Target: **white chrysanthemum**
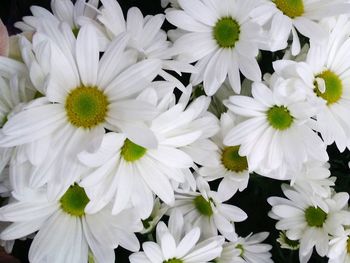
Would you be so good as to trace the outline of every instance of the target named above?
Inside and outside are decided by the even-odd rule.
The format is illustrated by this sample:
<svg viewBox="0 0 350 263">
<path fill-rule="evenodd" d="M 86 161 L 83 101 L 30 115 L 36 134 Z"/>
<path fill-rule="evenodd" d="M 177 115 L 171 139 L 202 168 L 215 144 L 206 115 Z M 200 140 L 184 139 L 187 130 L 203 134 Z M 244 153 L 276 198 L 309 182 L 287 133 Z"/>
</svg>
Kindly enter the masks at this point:
<svg viewBox="0 0 350 263">
<path fill-rule="evenodd" d="M 25 72 L 25 66 L 19 63 L 14 63 L 14 65 L 19 66 L 22 70 L 17 72 L 19 74 L 14 76 L 10 79 L 8 79 L 0 76 L 0 128 L 2 128 L 11 116 L 21 109 L 24 105 L 26 103 L 34 98 L 35 94 L 35 89 L 31 85 L 26 79 L 27 75 Z M 0 174 L 9 162 L 14 153 L 14 147 L 8 147 L 4 148 L 0 147 Z M 20 76 L 23 72 L 25 76 Z M 2 134 L 0 130 L 0 135 Z"/>
<path fill-rule="evenodd" d="M 273 263 L 269 250 L 271 250 L 272 246 L 267 244 L 261 243 L 263 241 L 268 237 L 269 233 L 267 232 L 262 232 L 253 235 L 251 234 L 246 237 L 240 237 L 236 240 L 231 240 L 231 242 L 225 243 L 223 246 L 223 250 L 220 257 L 214 260 L 219 263 L 233 263 L 231 262 L 240 263 Z"/>
<path fill-rule="evenodd" d="M 183 31 L 182 36 L 178 38 L 174 44 L 174 49 L 180 54 L 179 59 L 189 62 L 195 62 L 199 72 L 192 76 L 192 84 L 197 85 L 204 79 L 204 89 L 207 95 L 213 95 L 225 80 L 227 76 L 233 89 L 238 93 L 241 91 L 240 72 L 247 78 L 256 81 L 261 80 L 261 72 L 256 59 L 258 52 L 258 45 L 261 41 L 260 32 L 260 27 L 251 21 L 249 14 L 256 4 L 255 0 L 232 0 L 212 1 L 194 0 L 192 1 L 182 0 L 177 1 L 183 10 L 170 9 L 166 10 L 166 17 L 168 21 L 176 26 Z"/>
<path fill-rule="evenodd" d="M 113 213 L 117 213 L 126 207 L 130 201 L 137 209 L 144 220 L 149 216 L 153 207 L 153 193 L 157 195 L 162 201 L 168 204 L 172 204 L 174 200 L 174 184 L 190 182 L 191 187 L 195 189 L 195 183 L 189 168 L 193 166 L 193 159 L 180 148 L 191 144 L 201 137 L 203 129 L 212 127 L 217 128 L 216 119 L 211 115 L 208 120 L 212 122 L 204 121 L 210 99 L 203 96 L 194 101 L 186 107 L 188 101 L 183 102 L 183 97 L 180 98 L 180 102 L 162 113 L 151 121 L 150 128 L 158 138 L 158 146 L 152 149 L 140 146 L 131 140 L 125 138 L 124 134 L 108 133 L 104 136 L 101 147 L 95 153 L 84 152 L 79 155 L 80 162 L 94 169 L 83 180 L 81 184 L 86 187 L 87 193 L 92 201 L 87 207 L 88 211 L 96 211 L 114 199 Z"/>
<path fill-rule="evenodd" d="M 97 11 L 99 0 L 77 0 L 74 5 L 71 0 L 51 0 L 51 7 L 52 13 L 46 9 L 39 6 L 31 6 L 30 10 L 34 16 L 23 16 L 23 22 L 16 22 L 15 26 L 20 29 L 24 32 L 27 31 L 34 32 L 38 30 L 40 31 L 42 20 L 51 23 L 56 26 L 62 22 L 67 23 L 75 35 L 77 35 L 81 26 L 88 23 L 96 25 L 97 28 L 103 28 L 97 25 L 96 21 Z M 103 31 L 99 29 L 99 38 L 103 39 Z"/>
<path fill-rule="evenodd" d="M 44 76 L 32 75 L 33 83 L 40 83 L 37 78 L 45 78 L 45 85 L 39 89 L 43 96 L 31 102 L 23 109 L 11 117 L 4 126 L 1 131 L 3 135 L 0 139 L 0 147 L 9 147 L 33 142 L 41 138 L 46 138 L 42 145 L 43 149 L 55 148 L 44 156 L 46 161 L 35 170 L 32 175 L 32 185 L 37 187 L 52 179 L 51 172 L 56 169 L 62 172 L 56 178 L 61 184 L 56 184 L 57 192 L 61 191 L 77 179 L 79 166 L 76 154 L 84 150 L 98 147 L 105 132 L 105 128 L 115 131 L 122 131 L 129 138 L 140 145 L 150 147 L 156 147 L 157 141 L 154 135 L 144 123 L 154 117 L 157 113 L 156 107 L 147 102 L 140 103 L 135 99 L 141 92 L 155 77 L 159 69 L 160 64 L 158 60 L 146 60 L 136 64 L 133 58 L 126 59 L 130 54 L 125 51 L 126 38 L 116 39 L 100 59 L 96 34 L 92 27 L 86 26 L 81 29 L 76 40 L 71 31 L 66 28 L 61 31 L 54 27 L 49 30 L 59 41 L 59 46 L 50 38 L 38 33 L 33 37 L 33 49 L 37 59 L 41 66 Z M 67 33 L 71 37 L 72 43 L 66 40 Z"/>
<path fill-rule="evenodd" d="M 237 190 L 242 191 L 247 187 L 249 179 L 249 171 L 246 157 L 243 157 L 238 154 L 239 150 L 239 145 L 229 146 L 223 144 L 223 140 L 228 132 L 234 127 L 234 116 L 229 113 L 223 113 L 220 120 L 221 126 L 220 132 L 211 139 L 218 147 L 213 151 L 211 151 L 211 155 L 212 161 L 209 163 L 204 163 L 202 167 L 197 171 L 205 180 L 210 181 L 223 178 L 219 185 L 218 191 L 228 194 L 228 197 L 232 197 L 236 192 Z"/>
<path fill-rule="evenodd" d="M 329 258 L 329 263 L 349 263 L 350 261 L 350 231 L 349 229 L 342 232 L 342 233 L 331 238 L 329 245 L 330 246 L 329 251 L 327 255 Z"/>
<path fill-rule="evenodd" d="M 293 55 L 297 55 L 300 51 L 300 43 L 298 33 L 303 35 L 318 43 L 325 42 L 328 36 L 328 32 L 318 23 L 323 18 L 346 13 L 350 11 L 350 6 L 346 0 L 335 0 L 331 1 L 325 0 L 297 0 L 293 1 L 285 0 L 263 0 L 251 13 L 253 20 L 262 25 L 269 25 L 268 39 L 270 39 L 269 47 L 271 51 L 283 49 L 287 47 L 287 41 L 290 35 L 292 35 L 293 41 L 291 50 Z"/>
<path fill-rule="evenodd" d="M 330 177 L 331 174 L 329 170 L 329 163 L 322 163 L 315 161 L 311 161 L 304 164 L 302 170 L 295 174 L 291 175 L 291 184 L 294 188 L 301 189 L 301 191 L 308 192 L 312 195 L 318 195 L 324 198 L 330 197 L 332 191 L 331 186 L 332 188 L 335 184 L 336 177 Z"/>
<path fill-rule="evenodd" d="M 348 117 L 350 114 L 350 82 L 348 76 L 350 73 L 350 61 L 348 58 L 350 27 L 350 22 L 347 17 L 342 16 L 335 21 L 331 21 L 323 23 L 324 27 L 331 31 L 330 39 L 327 45 L 321 45 L 311 42 L 311 46 L 305 62 L 281 61 L 275 62 L 274 67 L 278 74 L 291 78 L 299 78 L 303 83 L 299 86 L 303 87 L 308 94 L 310 102 L 318 105 L 318 110 L 316 114 L 316 122 L 315 129 L 319 131 L 325 143 L 329 145 L 335 142 L 339 150 L 343 152 L 346 147 L 350 148 L 350 120 Z"/>
<path fill-rule="evenodd" d="M 183 214 L 185 221 L 195 228 L 195 226 L 200 227 L 202 232 L 201 234 L 203 238 L 213 237 L 217 235 L 218 231 L 225 236 L 236 237 L 234 222 L 243 222 L 247 217 L 246 213 L 238 207 L 228 204 L 223 203 L 228 200 L 226 193 L 211 191 L 208 183 L 201 178 L 197 177 L 197 185 L 201 192 L 184 191 L 178 190 L 175 196 L 175 203 L 172 209 L 174 210 L 178 210 Z"/>
<path fill-rule="evenodd" d="M 103 5 L 97 19 L 106 27 L 108 38 L 113 39 L 126 31 L 129 37 L 129 40 L 127 46 L 136 51 L 139 60 L 150 58 L 160 59 L 162 62 L 162 70 L 159 71 L 159 75 L 168 80 L 173 81 L 178 84 L 179 87 L 184 88 L 182 84 L 175 78 L 163 70 L 171 70 L 176 71 L 179 75 L 182 72 L 187 72 L 191 73 L 196 71 L 194 67 L 187 63 L 172 59 L 173 53 L 170 48 L 171 44 L 167 39 L 166 32 L 161 29 L 165 18 L 163 14 L 158 14 L 154 16 L 149 15 L 144 18 L 141 12 L 137 7 L 133 7 L 128 10 L 126 21 L 121 8 L 117 1 L 113 0 L 101 0 Z"/>
<path fill-rule="evenodd" d="M 288 199 L 277 197 L 271 197 L 267 200 L 273 209 L 268 215 L 277 220 L 276 228 L 280 230 L 286 230 L 286 236 L 291 240 L 299 240 L 300 244 L 299 255 L 300 262 L 307 262 L 311 256 L 314 245 L 319 256 L 325 256 L 328 251 L 329 234 L 334 235 L 341 233 L 344 229 L 343 225 L 348 224 L 349 220 L 350 212 L 346 210 L 349 197 L 348 193 L 336 193 L 330 198 L 322 199 L 322 206 L 315 205 L 312 197 L 307 193 L 295 190 L 284 185 L 283 192 Z"/>
<path fill-rule="evenodd" d="M 153 242 L 146 242 L 142 245 L 144 252 L 133 253 L 129 258 L 131 263 L 198 263 L 209 262 L 217 257 L 221 253 L 224 240 L 222 236 L 217 236 L 206 239 L 198 243 L 199 239 L 200 239 L 201 229 L 197 227 L 192 228 L 188 231 L 186 231 L 186 220 L 177 212 L 173 213 L 169 220 L 168 227 L 161 221 L 157 226 L 157 230 L 156 235 L 157 239 L 157 243 Z"/>
<path fill-rule="evenodd" d="M 139 247 L 138 240 L 133 232 L 142 230 L 142 224 L 137 215 L 131 210 L 126 210 L 116 216 L 112 216 L 109 208 L 106 208 L 95 214 L 85 214 L 84 210 L 89 200 L 85 193 L 84 189 L 75 184 L 68 189 L 59 199 L 52 201 L 47 200 L 47 192 L 43 189 L 25 196 L 1 208 L 0 209 L 0 220 L 5 221 L 14 222 L 1 233 L 0 239 L 7 240 L 17 239 L 38 231 L 31 245 L 29 253 L 29 259 L 32 263 L 45 261 L 56 262 L 76 262 L 87 263 L 88 251 L 90 249 L 98 262 L 114 262 L 115 258 L 114 249 L 119 245 L 131 251 L 138 251 Z"/>
<path fill-rule="evenodd" d="M 246 119 L 233 128 L 226 136 L 224 140 L 224 145 L 240 145 L 239 155 L 247 157 L 249 170 L 258 172 L 265 176 L 272 177 L 278 179 L 289 179 L 287 172 L 289 170 L 298 171 L 302 168 L 302 164 L 310 159 L 323 161 L 327 161 L 328 157 L 324 143 L 312 129 L 308 123 L 315 112 L 314 107 L 306 102 L 302 96 L 293 90 L 293 82 L 279 78 L 278 80 L 273 83 L 272 90 L 262 83 L 254 83 L 252 90 L 252 97 L 240 96 L 233 96 L 226 102 L 226 106 L 236 114 L 246 117 Z"/>
</svg>

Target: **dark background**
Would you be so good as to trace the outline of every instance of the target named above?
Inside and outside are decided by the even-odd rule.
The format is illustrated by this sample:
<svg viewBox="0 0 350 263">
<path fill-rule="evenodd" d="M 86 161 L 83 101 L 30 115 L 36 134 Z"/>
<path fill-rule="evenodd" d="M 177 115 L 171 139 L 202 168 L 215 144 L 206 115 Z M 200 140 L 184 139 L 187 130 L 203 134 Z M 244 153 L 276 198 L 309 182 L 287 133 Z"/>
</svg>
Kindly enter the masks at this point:
<svg viewBox="0 0 350 263">
<path fill-rule="evenodd" d="M 282 195 L 280 188 L 281 182 L 261 177 L 257 175 L 252 175 L 248 188 L 243 193 L 239 193 L 234 196 L 230 202 L 242 208 L 248 215 L 248 219 L 244 222 L 240 223 L 236 223 L 236 230 L 240 235 L 245 236 L 253 232 L 269 231 L 270 235 L 267 242 L 273 245 L 273 260 L 278 263 L 291 263 L 298 262 L 298 251 L 292 251 L 281 249 L 276 241 L 278 234 L 274 227 L 276 222 L 267 216 L 270 207 L 265 200 L 271 196 Z M 20 21 L 23 16 L 30 15 L 29 7 L 32 5 L 38 5 L 50 9 L 50 0 L 1 0 L 0 9 L 0 17 L 9 30 L 11 35 L 18 32 L 13 26 L 13 22 Z M 332 175 L 338 176 L 336 191 L 349 191 L 350 187 L 350 178 L 349 169 L 347 164 L 350 159 L 350 151 L 340 154 L 335 146 L 329 147 Z M 151 14 L 164 13 L 160 5 L 160 0 L 120 0 L 119 3 L 122 7 L 125 14 L 130 7 L 135 6 L 139 7 L 144 15 Z M 12 254 L 23 263 L 28 262 L 27 257 L 31 240 L 25 241 L 17 241 Z M 263 52 L 263 61 L 261 64 L 263 72 L 271 71 L 271 59 L 276 56 L 268 52 Z M 129 253 L 121 248 L 116 249 L 117 262 L 123 263 L 128 262 L 128 257 Z M 321 258 L 314 254 L 310 262 L 313 263 L 328 262 L 325 258 Z M 9 259 L 6 259 L 0 255 L 0 263 L 10 263 Z M 163 28 L 168 29 L 170 26 L 166 23 Z M 145 240 L 145 237 L 139 236 L 140 241 Z M 218 183 L 214 182 L 213 186 L 214 190 Z"/>
</svg>

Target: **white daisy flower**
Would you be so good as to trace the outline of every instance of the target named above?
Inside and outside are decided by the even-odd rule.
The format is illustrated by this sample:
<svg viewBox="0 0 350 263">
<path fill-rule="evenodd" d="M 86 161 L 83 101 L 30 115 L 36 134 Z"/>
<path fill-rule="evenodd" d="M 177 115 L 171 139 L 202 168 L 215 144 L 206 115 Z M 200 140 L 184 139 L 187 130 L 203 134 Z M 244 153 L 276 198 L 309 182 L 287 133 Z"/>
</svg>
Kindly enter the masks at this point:
<svg viewBox="0 0 350 263">
<path fill-rule="evenodd" d="M 327 41 L 328 33 L 318 22 L 323 18 L 346 13 L 350 11 L 350 6 L 346 0 L 335 0 L 331 1 L 323 0 L 298 0 L 294 1 L 284 0 L 264 0 L 260 2 L 259 6 L 252 11 L 251 15 L 255 21 L 262 25 L 270 25 L 268 36 L 271 42 L 269 46 L 272 51 L 283 49 L 287 47 L 287 41 L 292 32 L 293 41 L 291 50 L 293 55 L 297 55 L 300 51 L 300 43 L 298 33 L 299 33 L 307 37 L 312 41 L 319 43 Z"/>
<path fill-rule="evenodd" d="M 246 117 L 246 120 L 241 122 L 228 133 L 224 139 L 224 145 L 240 145 L 238 155 L 247 157 L 248 165 L 250 171 L 255 171 L 263 175 L 277 179 L 289 179 L 287 172 L 289 170 L 298 171 L 302 168 L 302 164 L 308 160 L 313 159 L 323 161 L 327 161 L 328 157 L 324 143 L 308 124 L 315 111 L 314 107 L 306 102 L 300 94 L 293 92 L 294 86 L 292 81 L 279 78 L 278 80 L 273 83 L 272 90 L 262 83 L 253 83 L 252 92 L 253 98 L 244 96 L 231 96 L 225 105 L 236 114 Z"/>
<path fill-rule="evenodd" d="M 126 31 L 129 37 L 129 40 L 127 46 L 137 52 L 138 60 L 153 58 L 160 59 L 162 62 L 162 70 L 159 71 L 159 75 L 168 80 L 175 82 L 182 89 L 184 88 L 182 83 L 164 70 L 171 70 L 176 71 L 180 76 L 182 71 L 191 73 L 196 71 L 194 67 L 187 63 L 172 59 L 173 53 L 171 50 L 171 43 L 167 39 L 166 32 L 161 29 L 165 19 L 164 14 L 158 14 L 154 16 L 150 15 L 143 17 L 142 13 L 137 7 L 133 7 L 128 10 L 127 15 L 125 20 L 121 7 L 116 0 L 101 0 L 103 5 L 97 19 L 105 26 L 107 33 L 109 39 L 113 39 Z"/>
<path fill-rule="evenodd" d="M 115 258 L 114 249 L 119 245 L 131 251 L 138 251 L 139 247 L 138 240 L 133 232 L 142 230 L 142 225 L 136 214 L 131 210 L 126 210 L 116 216 L 112 216 L 109 208 L 106 208 L 95 214 L 85 214 L 85 208 L 89 200 L 83 188 L 75 184 L 70 187 L 59 199 L 52 201 L 48 201 L 46 191 L 42 189 L 0 208 L 0 220 L 5 221 L 14 222 L 1 233 L 0 239 L 7 240 L 17 239 L 38 231 L 34 238 L 29 251 L 29 258 L 30 262 L 41 262 L 45 261 L 56 262 L 77 262 L 86 263 L 88 258 L 88 250 L 91 250 L 97 262 L 114 262 Z"/>
<path fill-rule="evenodd" d="M 51 0 L 51 7 L 52 13 L 46 9 L 39 6 L 31 6 L 30 9 L 33 15 L 34 16 L 24 16 L 22 21 L 15 23 L 15 26 L 24 32 L 28 31 L 33 32 L 37 31 L 40 27 L 43 19 L 55 25 L 57 25 L 62 22 L 64 22 L 68 24 L 75 35 L 77 35 L 79 31 L 80 27 L 88 21 L 91 23 L 96 24 L 97 8 L 100 0 L 78 0 L 74 3 L 70 0 Z"/>
<path fill-rule="evenodd" d="M 329 168 L 329 163 L 322 163 L 315 161 L 313 162 L 311 161 L 304 164 L 302 170 L 301 170 L 293 175 L 291 175 L 291 185 L 295 188 L 305 192 L 309 192 L 312 195 L 318 195 L 324 198 L 331 197 L 332 188 L 335 184 L 336 177 L 330 177 L 331 175 Z"/>
<path fill-rule="evenodd" d="M 343 152 L 346 147 L 350 148 L 350 121 L 348 117 L 350 113 L 350 94 L 348 74 L 350 73 L 350 61 L 347 57 L 350 31 L 350 22 L 347 17 L 342 16 L 333 23 L 323 23 L 325 28 L 329 28 L 331 35 L 328 44 L 322 46 L 312 42 L 305 62 L 298 63 L 290 61 L 281 61 L 275 62 L 274 67 L 278 74 L 289 77 L 298 78 L 303 82 L 301 86 L 308 94 L 310 102 L 316 104 L 319 108 L 316 114 L 316 118 L 317 124 L 315 128 L 321 135 L 325 143 L 329 145 L 335 142 L 339 150 Z"/>
<path fill-rule="evenodd" d="M 56 169 L 62 172 L 56 179 L 63 184 L 60 190 L 58 184 L 54 184 L 57 188 L 57 194 L 77 179 L 79 166 L 76 154 L 83 150 L 97 148 L 102 140 L 106 128 L 115 131 L 121 131 L 137 144 L 148 147 L 156 147 L 157 141 L 154 135 L 144 123 L 145 121 L 153 118 L 157 113 L 156 107 L 147 102 L 140 103 L 135 99 L 140 93 L 155 77 L 159 69 L 160 63 L 156 60 L 148 60 L 132 65 L 136 61 L 131 58 L 124 60 L 129 54 L 125 52 L 126 38 L 118 39 L 112 43 L 100 60 L 96 34 L 92 27 L 86 26 L 81 29 L 76 40 L 72 37 L 73 45 L 65 41 L 63 33 L 52 26 L 51 31 L 60 41 L 60 46 L 56 45 L 52 39 L 38 33 L 33 38 L 33 48 L 38 60 L 47 73 L 44 89 L 42 89 L 43 97 L 37 99 L 28 104 L 25 108 L 11 117 L 0 131 L 5 135 L 0 138 L 0 147 L 9 147 L 33 142 L 44 137 L 48 139 L 42 147 L 54 147 L 55 151 L 50 151 L 45 158 L 45 162 L 31 175 L 33 179 L 32 186 L 38 187 L 51 179 L 52 171 Z M 66 30 L 62 31 L 72 36 L 72 32 Z M 30 75 L 33 78 L 42 77 Z M 64 47 L 67 53 L 63 52 Z"/>
<path fill-rule="evenodd" d="M 348 229 L 344 231 L 339 235 L 337 235 L 331 238 L 329 245 L 330 246 L 329 251 L 327 255 L 329 258 L 329 263 L 349 263 L 350 261 L 350 230 Z"/>
<path fill-rule="evenodd" d="M 342 232 L 344 228 L 343 226 L 349 222 L 348 217 L 350 216 L 350 212 L 346 210 L 349 195 L 343 192 L 334 194 L 331 198 L 323 199 L 322 206 L 315 206 L 313 201 L 309 194 L 284 186 L 283 193 L 288 199 L 277 197 L 271 197 L 267 199 L 272 208 L 269 216 L 279 221 L 276 225 L 277 230 L 286 230 L 286 236 L 291 240 L 299 240 L 300 244 L 299 255 L 300 262 L 307 262 L 311 256 L 314 245 L 319 256 L 325 256 L 328 251 L 329 234 L 334 235 Z"/>
<path fill-rule="evenodd" d="M 250 0 L 231 0 L 213 1 L 195 0 L 191 1 L 181 0 L 177 1 L 183 10 L 170 9 L 166 10 L 166 17 L 168 21 L 182 30 L 183 35 L 176 40 L 174 44 L 174 49 L 180 54 L 179 59 L 190 63 L 198 61 L 196 64 L 199 72 L 192 76 L 192 84 L 197 85 L 204 79 L 204 89 L 207 95 L 214 95 L 228 75 L 230 84 L 236 93 L 241 91 L 240 72 L 247 78 L 256 81 L 261 80 L 261 72 L 258 64 L 256 60 L 258 53 L 258 45 L 261 41 L 260 31 L 260 27 L 251 21 L 249 14 L 256 4 L 256 1 Z"/>
<path fill-rule="evenodd" d="M 233 115 L 229 113 L 222 113 L 220 120 L 221 128 L 219 133 L 212 138 L 212 140 L 218 147 L 211 152 L 212 161 L 208 163 L 204 163 L 202 167 L 197 171 L 205 180 L 210 181 L 222 178 L 217 191 L 227 193 L 229 198 L 235 194 L 237 190 L 242 191 L 247 187 L 249 179 L 249 171 L 246 157 L 238 155 L 239 149 L 239 145 L 233 146 L 228 146 L 223 144 L 223 140 L 228 132 L 234 127 L 235 120 Z"/>
<path fill-rule="evenodd" d="M 200 228 L 202 232 L 202 238 L 206 238 L 218 235 L 218 231 L 223 235 L 232 237 L 236 236 L 234 222 L 243 222 L 247 217 L 246 213 L 238 207 L 223 203 L 228 200 L 227 195 L 226 193 L 211 191 L 209 187 L 209 184 L 199 177 L 197 179 L 197 185 L 201 192 L 185 191 L 178 190 L 175 196 L 175 202 L 171 209 L 172 210 L 178 210 L 183 214 L 185 221 L 189 223 L 191 226 Z"/>
<path fill-rule="evenodd" d="M 261 243 L 263 241 L 268 237 L 269 233 L 267 232 L 262 232 L 255 234 L 251 234 L 246 237 L 240 237 L 236 240 L 231 240 L 231 242 L 228 242 L 223 245 L 223 250 L 220 257 L 214 260 L 219 263 L 229 263 L 233 262 L 242 263 L 273 263 L 269 250 L 271 250 L 272 246 L 267 244 Z"/>
<path fill-rule="evenodd" d="M 189 168 L 194 165 L 191 157 L 180 148 L 195 142 L 200 138 L 205 127 L 210 127 L 207 122 L 202 121 L 206 113 L 210 99 L 204 96 L 197 99 L 187 106 L 186 93 L 185 98 L 181 97 L 179 103 L 159 115 L 151 121 L 150 129 L 157 136 L 158 144 L 157 148 L 146 148 L 129 139 L 125 139 L 125 135 L 114 133 L 107 133 L 104 137 L 100 148 L 95 153 L 85 152 L 79 154 L 79 159 L 88 167 L 93 168 L 91 173 L 87 174 L 81 183 L 86 189 L 91 201 L 87 208 L 89 212 L 96 211 L 114 199 L 113 213 L 118 213 L 126 207 L 129 201 L 137 208 L 142 219 L 148 218 L 153 208 L 153 192 L 164 202 L 170 205 L 174 200 L 174 189 L 176 184 L 189 182 L 192 188 L 196 188 L 193 176 Z M 214 117 L 212 125 L 216 126 L 216 121 Z"/>
<path fill-rule="evenodd" d="M 180 214 L 175 212 L 172 215 L 169 220 L 168 227 L 161 221 L 157 226 L 156 239 L 157 243 L 149 241 L 142 244 L 144 252 L 133 253 L 129 258 L 131 263 L 200 263 L 209 262 L 216 258 L 221 253 L 224 240 L 222 236 L 217 236 L 206 239 L 198 243 L 200 236 L 201 229 L 197 227 L 191 228 L 187 232 L 185 227 L 186 221 Z"/>
</svg>

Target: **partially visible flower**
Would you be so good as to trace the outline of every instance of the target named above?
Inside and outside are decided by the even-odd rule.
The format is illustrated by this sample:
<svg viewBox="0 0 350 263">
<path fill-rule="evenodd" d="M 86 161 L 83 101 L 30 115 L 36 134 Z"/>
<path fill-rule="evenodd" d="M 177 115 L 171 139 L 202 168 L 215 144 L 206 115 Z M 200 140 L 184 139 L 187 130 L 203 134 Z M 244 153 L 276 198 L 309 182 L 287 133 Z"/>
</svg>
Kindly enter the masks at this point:
<svg viewBox="0 0 350 263">
<path fill-rule="evenodd" d="M 157 226 L 157 238 L 156 242 L 146 242 L 142 245 L 144 252 L 133 253 L 129 258 L 131 263 L 199 263 L 208 262 L 216 258 L 221 253 L 224 240 L 224 238 L 220 236 L 215 236 L 204 240 L 198 243 L 201 233 L 201 229 L 197 227 L 190 228 L 186 231 L 186 222 L 179 212 L 173 212 L 167 227 L 164 222 L 159 222 Z"/>
<path fill-rule="evenodd" d="M 269 252 L 272 248 L 272 246 L 267 244 L 261 243 L 268 237 L 269 233 L 267 232 L 260 232 L 262 233 L 252 234 L 252 233 L 246 237 L 240 237 L 235 240 L 231 240 L 223 245 L 223 250 L 220 257 L 214 260 L 218 263 L 233 263 L 231 262 L 240 263 L 273 263 L 271 257 L 271 253 Z"/>
<path fill-rule="evenodd" d="M 343 192 L 335 194 L 329 198 L 321 198 L 318 205 L 314 205 L 314 197 L 308 194 L 284 185 L 282 189 L 284 194 L 289 199 L 277 197 L 271 197 L 267 200 L 272 207 L 269 216 L 277 220 L 276 228 L 279 230 L 285 230 L 288 239 L 300 242 L 299 257 L 300 262 L 304 263 L 308 261 L 311 256 L 314 246 L 319 256 L 325 256 L 328 252 L 330 235 L 337 235 L 344 230 L 344 226 L 349 223 L 350 212 L 347 209 L 347 203 L 349 198 L 348 194 Z"/>
<path fill-rule="evenodd" d="M 202 238 L 206 238 L 216 236 L 219 232 L 225 236 L 235 237 L 236 235 L 234 222 L 243 222 L 247 218 L 247 214 L 241 209 L 233 205 L 223 203 L 230 198 L 226 193 L 211 191 L 208 183 L 204 181 L 201 177 L 197 177 L 197 186 L 201 192 L 185 191 L 178 190 L 178 191 L 175 195 L 175 202 L 170 211 L 177 210 L 181 212 L 184 217 L 185 221 L 194 227 L 200 227 Z"/>
<path fill-rule="evenodd" d="M 350 230 L 348 229 L 337 235 L 332 237 L 329 243 L 330 248 L 329 249 L 327 256 L 329 257 L 329 263 L 349 263 L 350 261 Z"/>
<path fill-rule="evenodd" d="M 292 250 L 298 250 L 300 246 L 300 244 L 298 240 L 290 240 L 286 235 L 285 231 L 280 231 L 279 235 L 279 239 L 278 237 L 277 241 L 280 245 L 281 248 Z"/>
<path fill-rule="evenodd" d="M 115 258 L 114 249 L 119 245 L 131 251 L 138 251 L 139 247 L 139 243 L 134 232 L 142 230 L 142 225 L 136 213 L 132 210 L 125 210 L 117 216 L 112 216 L 110 209 L 107 207 L 98 213 L 89 215 L 85 213 L 85 208 L 89 200 L 86 195 L 85 190 L 76 184 L 73 184 L 62 196 L 55 200 L 48 200 L 45 187 L 33 192 L 29 195 L 14 201 L 5 206 L 0 209 L 0 221 L 14 222 L 0 233 L 0 239 L 5 240 L 12 240 L 17 239 L 38 231 L 34 238 L 29 251 L 29 260 L 32 262 L 41 262 L 45 259 L 51 262 L 87 262 L 88 254 L 89 248 L 98 262 L 114 263 Z"/>
<path fill-rule="evenodd" d="M 319 0 L 298 0 L 294 1 L 280 0 L 263 0 L 252 12 L 253 21 L 257 22 L 261 25 L 268 25 L 268 38 L 270 41 L 268 47 L 271 51 L 275 51 L 283 49 L 287 47 L 287 40 L 291 34 L 293 41 L 291 50 L 293 55 L 299 54 L 301 47 L 298 33 L 310 38 L 310 41 L 319 43 L 326 42 L 328 37 L 328 31 L 323 28 L 319 21 L 324 18 L 347 13 L 350 11 L 350 6 L 346 0 L 335 0 L 331 1 Z"/>
</svg>

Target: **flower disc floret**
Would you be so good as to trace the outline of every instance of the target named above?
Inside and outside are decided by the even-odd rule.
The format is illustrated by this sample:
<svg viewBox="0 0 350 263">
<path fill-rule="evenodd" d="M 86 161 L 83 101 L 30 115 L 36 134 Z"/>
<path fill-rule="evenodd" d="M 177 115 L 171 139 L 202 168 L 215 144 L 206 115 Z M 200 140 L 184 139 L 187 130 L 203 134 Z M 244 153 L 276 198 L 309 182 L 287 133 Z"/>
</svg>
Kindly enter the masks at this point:
<svg viewBox="0 0 350 263">
<path fill-rule="evenodd" d="M 222 163 L 227 170 L 232 171 L 238 173 L 247 170 L 248 166 L 247 159 L 243 155 L 243 157 L 238 154 L 240 146 L 230 146 L 224 148 L 222 153 L 221 160 Z"/>
<path fill-rule="evenodd" d="M 61 207 L 63 211 L 71 215 L 80 217 L 84 215 L 85 213 L 84 211 L 86 206 L 89 202 L 90 201 L 84 189 L 75 183 L 74 185 L 70 186 L 69 188 L 61 198 L 60 201 Z"/>
<path fill-rule="evenodd" d="M 291 18 L 293 18 L 301 16 L 304 14 L 304 5 L 303 0 L 273 0 L 273 1 L 278 9 L 281 10 L 283 14 Z"/>
<path fill-rule="evenodd" d="M 313 206 L 309 207 L 305 210 L 305 217 L 307 224 L 311 227 L 322 227 L 327 218 L 327 213 L 325 212 L 320 208 L 312 207 Z"/>
<path fill-rule="evenodd" d="M 210 201 L 206 200 L 203 196 L 198 196 L 193 200 L 194 204 L 194 205 L 200 214 L 206 216 L 210 217 L 213 213 L 213 212 Z"/>
<path fill-rule="evenodd" d="M 183 261 L 179 259 L 175 258 L 171 258 L 173 259 L 170 259 L 162 262 L 165 263 L 183 263 Z"/>
<path fill-rule="evenodd" d="M 121 155 L 124 159 L 125 160 L 129 162 L 133 162 L 138 160 L 144 156 L 147 150 L 147 149 L 141 146 L 134 143 L 128 139 L 126 139 L 123 146 L 122 147 L 121 151 Z"/>
<path fill-rule="evenodd" d="M 107 98 L 103 92 L 95 87 L 90 87 L 80 86 L 80 87 L 73 89 L 67 96 L 65 104 L 65 108 L 68 119 L 71 124 L 77 127 L 88 128 L 92 128 L 104 122 L 107 114 L 108 108 L 108 102 Z"/>
<path fill-rule="evenodd" d="M 326 100 L 328 105 L 338 102 L 342 95 L 343 91 L 343 87 L 341 79 L 334 73 L 329 70 L 327 70 L 316 76 L 316 78 L 321 78 L 324 80 L 325 84 L 325 92 L 322 93 L 319 89 L 319 88 L 316 82 L 315 87 L 314 91 L 317 95 L 325 100 Z"/>
<path fill-rule="evenodd" d="M 283 130 L 287 129 L 291 126 L 293 122 L 293 118 L 291 115 L 289 110 L 284 106 L 278 106 L 276 105 L 272 107 L 267 111 L 267 119 L 270 125 L 274 128 L 278 130 Z"/>
<path fill-rule="evenodd" d="M 213 36 L 219 46 L 223 48 L 233 48 L 238 40 L 239 40 L 240 31 L 240 27 L 237 21 L 230 17 L 226 17 L 219 19 L 216 23 L 213 30 Z"/>
</svg>

